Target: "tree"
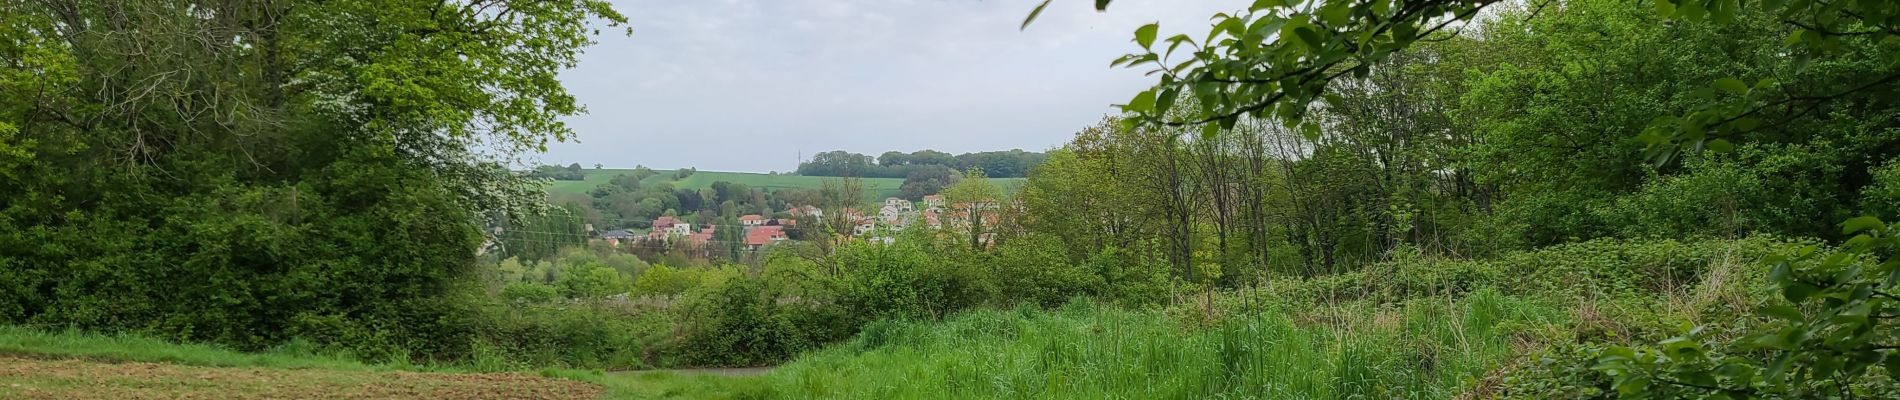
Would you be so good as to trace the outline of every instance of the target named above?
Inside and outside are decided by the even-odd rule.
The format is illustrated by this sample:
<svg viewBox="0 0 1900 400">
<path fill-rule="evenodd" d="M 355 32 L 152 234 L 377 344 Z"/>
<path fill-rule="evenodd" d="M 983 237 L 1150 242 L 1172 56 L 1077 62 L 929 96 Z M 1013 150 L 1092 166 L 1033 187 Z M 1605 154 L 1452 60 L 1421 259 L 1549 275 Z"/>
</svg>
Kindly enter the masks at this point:
<svg viewBox="0 0 1900 400">
<path fill-rule="evenodd" d="M 501 167 L 521 161 L 518 155 L 573 136 L 561 119 L 584 111 L 554 78 L 589 42 L 597 18 L 612 26 L 626 21 L 603 0 L 391 2 L 362 0 L 238 2 L 147 0 L 35 0 L 0 3 L 0 138 L 0 266 L 0 322 L 125 331 L 260 350 L 296 336 L 331 343 L 367 359 L 461 351 L 472 335 L 445 321 L 465 320 L 440 298 L 472 262 L 486 223 L 528 215 L 544 197 L 530 179 Z"/>
<path fill-rule="evenodd" d="M 984 176 L 983 169 L 973 168 L 964 173 L 961 179 L 945 191 L 946 200 L 952 204 L 952 213 L 960 213 L 971 247 L 975 249 L 982 249 L 986 244 L 985 216 L 994 216 L 994 210 L 998 209 L 1005 199 L 1000 190 Z"/>
</svg>

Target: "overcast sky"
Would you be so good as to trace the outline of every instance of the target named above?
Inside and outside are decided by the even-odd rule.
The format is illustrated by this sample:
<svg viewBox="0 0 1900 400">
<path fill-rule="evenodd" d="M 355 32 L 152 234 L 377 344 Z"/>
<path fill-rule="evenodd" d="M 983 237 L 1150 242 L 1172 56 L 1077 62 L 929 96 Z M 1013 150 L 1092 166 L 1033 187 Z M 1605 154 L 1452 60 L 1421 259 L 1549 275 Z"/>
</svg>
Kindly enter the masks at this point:
<svg viewBox="0 0 1900 400">
<path fill-rule="evenodd" d="M 891 150 L 935 149 L 952 153 L 1006 149 L 1044 150 L 1064 143 L 1073 133 L 1112 112 L 1109 104 L 1123 102 L 1153 81 L 1136 70 L 1107 68 L 1110 60 L 1133 49 L 1132 30 L 1145 22 L 1161 21 L 1162 38 L 1181 31 L 1205 35 L 1209 15 L 1247 5 L 1245 1 L 1173 0 L 1119 0 L 1105 13 L 1096 13 L 1088 0 L 1058 0 L 1026 31 L 1017 30 L 1035 0 L 616 0 L 615 7 L 632 20 L 633 36 L 607 31 L 561 79 L 590 113 L 566 119 L 580 141 L 555 144 L 539 160 L 545 163 L 667 168 L 693 167 L 717 171 L 790 171 L 801 155 L 840 149 L 874 155 Z"/>
</svg>

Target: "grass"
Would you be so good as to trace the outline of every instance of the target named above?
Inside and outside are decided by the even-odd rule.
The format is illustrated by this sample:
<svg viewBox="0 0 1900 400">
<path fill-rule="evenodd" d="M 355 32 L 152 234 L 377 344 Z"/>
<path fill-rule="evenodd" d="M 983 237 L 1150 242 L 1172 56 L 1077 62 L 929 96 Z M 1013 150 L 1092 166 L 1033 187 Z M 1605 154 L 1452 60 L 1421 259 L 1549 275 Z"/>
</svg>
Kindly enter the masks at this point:
<svg viewBox="0 0 1900 400">
<path fill-rule="evenodd" d="M 584 371 L 546 370 L 537 373 L 468 373 L 472 369 L 459 365 L 367 364 L 343 356 L 319 354 L 300 341 L 263 352 L 249 353 L 198 344 L 181 344 L 139 335 L 110 335 L 70 331 L 49 331 L 0 325 L 0 398 L 93 399 L 140 398 L 365 398 L 410 399 L 464 398 L 485 396 L 530 399 L 595 399 L 604 391 L 602 375 Z"/>
<path fill-rule="evenodd" d="M 1558 308 L 1484 291 L 1459 301 L 1423 300 L 1392 306 L 1356 303 L 1311 310 L 1274 310 L 1230 318 L 1206 328 L 1186 329 L 1158 311 L 1131 311 L 1073 303 L 1059 311 L 983 310 L 968 312 L 939 323 L 888 322 L 870 325 L 853 341 L 805 356 L 761 377 L 649 376 L 609 378 L 616 384 L 634 388 L 619 394 L 640 398 L 933 399 L 991 398 L 1186 399 L 1216 398 L 1333 399 L 1358 398 L 1452 398 L 1468 390 L 1485 375 L 1525 351 L 1515 328 L 1560 322 L 1565 316 Z"/>
<path fill-rule="evenodd" d="M 116 335 L 89 333 L 74 330 L 62 331 L 49 331 L 10 326 L 0 326 L 0 354 L 28 355 L 49 358 L 70 358 L 100 360 L 169 363 L 200 366 L 223 367 L 254 367 L 300 369 L 308 368 L 356 371 L 391 370 L 450 370 L 449 368 L 408 365 L 373 365 L 338 356 L 318 354 L 303 342 L 293 342 L 265 352 L 247 353 L 201 344 L 180 344 L 143 336 L 123 334 Z"/>
<path fill-rule="evenodd" d="M 822 187 L 824 181 L 840 179 L 835 177 L 806 176 L 737 172 L 698 171 L 683 179 L 673 180 L 674 170 L 657 170 L 661 174 L 642 180 L 642 186 L 667 182 L 673 184 L 675 188 L 702 189 L 711 187 L 714 182 L 725 181 L 769 190 L 791 188 L 817 189 Z M 588 169 L 582 181 L 553 181 L 548 188 L 549 193 L 584 193 L 602 184 L 608 183 L 615 175 L 631 173 L 633 169 Z M 861 178 L 868 201 L 876 202 L 888 197 L 900 196 L 904 178 Z M 1022 186 L 1025 178 L 991 178 L 994 183 L 1006 193 L 1013 193 Z"/>
</svg>

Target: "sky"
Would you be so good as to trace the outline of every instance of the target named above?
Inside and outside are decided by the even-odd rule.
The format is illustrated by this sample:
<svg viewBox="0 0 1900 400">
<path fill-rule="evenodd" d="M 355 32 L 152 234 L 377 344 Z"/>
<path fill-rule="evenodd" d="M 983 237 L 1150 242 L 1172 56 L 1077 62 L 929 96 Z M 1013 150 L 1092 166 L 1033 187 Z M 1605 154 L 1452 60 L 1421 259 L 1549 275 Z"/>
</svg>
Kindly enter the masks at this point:
<svg viewBox="0 0 1900 400">
<path fill-rule="evenodd" d="M 1040 151 L 1059 146 L 1079 130 L 1115 112 L 1110 104 L 1122 103 L 1154 82 L 1140 70 L 1109 68 L 1109 61 L 1136 48 L 1131 39 L 1134 28 L 1149 22 L 1161 22 L 1161 38 L 1183 32 L 1204 36 L 1213 13 L 1246 7 L 1247 1 L 1173 0 L 1119 0 L 1099 14 L 1089 0 L 1057 0 L 1025 31 L 1018 28 L 1036 0 L 615 0 L 614 7 L 630 19 L 631 37 L 622 29 L 607 29 L 560 80 L 590 112 L 565 119 L 579 142 L 555 143 L 537 161 L 551 164 L 617 167 L 692 168 L 713 171 L 791 171 L 802 157 L 825 151 L 846 150 L 875 156 L 886 151 L 938 150 L 953 153 L 1016 149 Z"/>
</svg>

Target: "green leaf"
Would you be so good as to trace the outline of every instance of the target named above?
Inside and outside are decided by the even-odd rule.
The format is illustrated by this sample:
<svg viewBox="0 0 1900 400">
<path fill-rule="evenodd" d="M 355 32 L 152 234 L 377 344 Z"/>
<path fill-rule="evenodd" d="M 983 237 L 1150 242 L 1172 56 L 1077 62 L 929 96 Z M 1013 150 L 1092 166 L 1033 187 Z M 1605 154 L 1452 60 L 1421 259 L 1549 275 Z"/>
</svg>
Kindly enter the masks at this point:
<svg viewBox="0 0 1900 400">
<path fill-rule="evenodd" d="M 1726 153 L 1734 151 L 1734 145 L 1725 139 L 1715 139 L 1707 142 L 1704 146 L 1709 150 L 1718 153 Z"/>
<path fill-rule="evenodd" d="M 1777 262 L 1770 272 L 1769 277 L 1771 283 L 1782 284 L 1792 281 L 1792 273 L 1790 263 L 1784 261 Z"/>
<path fill-rule="evenodd" d="M 1738 79 L 1731 77 L 1724 77 L 1714 81 L 1713 87 L 1736 94 L 1744 94 L 1749 91 L 1749 87 L 1745 83 Z"/>
<path fill-rule="evenodd" d="M 1156 94 L 1152 89 L 1141 92 L 1129 101 L 1130 102 L 1122 107 L 1124 111 L 1141 113 L 1142 112 L 1153 111 L 1156 98 Z"/>
<path fill-rule="evenodd" d="M 1763 307 L 1757 310 L 1757 314 L 1769 317 L 1777 318 L 1793 322 L 1801 322 L 1805 320 L 1805 316 L 1793 307 L 1785 305 L 1774 305 Z"/>
<path fill-rule="evenodd" d="M 1097 11 L 1105 11 L 1109 4 L 1110 4 L 1111 0 L 1096 0 L 1094 5 Z"/>
<path fill-rule="evenodd" d="M 1878 218 L 1871 216 L 1863 216 L 1850 219 L 1842 223 L 1842 234 L 1853 234 L 1862 231 L 1872 229 L 1881 229 L 1885 228 L 1884 223 Z"/>
<path fill-rule="evenodd" d="M 1321 18 L 1326 24 L 1332 27 L 1341 27 L 1350 22 L 1351 3 L 1347 2 L 1332 2 L 1319 10 Z"/>
<path fill-rule="evenodd" d="M 1052 0 L 1044 0 L 1035 7 L 1031 11 L 1021 24 L 1018 30 L 1026 30 L 1027 26 L 1031 24 L 1045 9 L 1050 4 Z"/>
<path fill-rule="evenodd" d="M 1392 28 L 1393 36 L 1393 40 L 1397 43 L 1401 44 L 1408 43 L 1416 39 L 1416 35 L 1418 31 L 1418 27 L 1410 23 L 1398 22 Z"/>
<path fill-rule="evenodd" d="M 1302 26 L 1300 27 L 1294 28 L 1294 32 L 1297 37 L 1310 48 L 1315 49 L 1319 49 L 1321 46 L 1321 40 L 1317 32 L 1311 28 Z"/>
<path fill-rule="evenodd" d="M 1806 283 L 1794 282 L 1783 287 L 1783 292 L 1784 298 L 1793 303 L 1799 303 L 1804 301 L 1815 293 L 1820 291 L 1821 288 Z"/>
<path fill-rule="evenodd" d="M 1889 352 L 1886 356 L 1883 364 L 1890 379 L 1900 380 L 1900 352 Z"/>
<path fill-rule="evenodd" d="M 1285 0 L 1256 0 L 1249 9 L 1252 11 L 1257 11 L 1270 8 L 1275 8 L 1284 7 L 1287 5 Z"/>
<path fill-rule="evenodd" d="M 1138 45 L 1145 49 L 1151 47 L 1156 37 L 1158 29 L 1158 23 L 1151 23 L 1139 27 L 1135 32 L 1135 40 Z"/>
<path fill-rule="evenodd" d="M 1804 29 L 1794 29 L 1784 41 L 1784 45 L 1791 46 L 1801 43 L 1808 31 Z"/>
<path fill-rule="evenodd" d="M 1155 105 L 1156 110 L 1160 112 L 1165 112 L 1171 109 L 1172 105 L 1174 104 L 1179 93 L 1179 87 L 1170 87 L 1170 88 L 1163 90 L 1156 100 Z"/>
<path fill-rule="evenodd" d="M 1184 34 L 1178 34 L 1166 40 L 1169 44 L 1168 48 L 1164 55 L 1170 55 L 1183 43 L 1193 43 L 1192 38 Z"/>
<path fill-rule="evenodd" d="M 1675 14 L 1676 7 L 1672 0 L 1654 0 L 1655 12 L 1659 15 L 1665 17 L 1671 17 Z"/>
</svg>

